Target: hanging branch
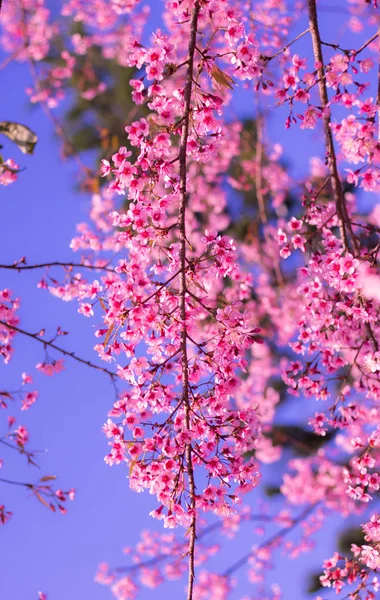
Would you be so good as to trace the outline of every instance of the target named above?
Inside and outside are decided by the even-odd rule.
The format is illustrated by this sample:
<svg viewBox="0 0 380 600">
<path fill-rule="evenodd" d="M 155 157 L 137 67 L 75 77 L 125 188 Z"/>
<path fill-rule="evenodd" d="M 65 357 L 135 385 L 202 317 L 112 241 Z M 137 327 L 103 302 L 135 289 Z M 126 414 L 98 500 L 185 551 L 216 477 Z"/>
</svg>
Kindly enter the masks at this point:
<svg viewBox="0 0 380 600">
<path fill-rule="evenodd" d="M 263 229 L 264 239 L 268 248 L 270 248 L 270 252 L 273 263 L 273 268 L 276 278 L 278 286 L 283 286 L 284 282 L 277 252 L 274 252 L 271 244 L 271 240 L 267 230 L 268 220 L 265 205 L 265 199 L 263 191 L 263 159 L 264 149 L 262 116 L 258 110 L 257 121 L 256 160 L 255 182 L 257 199 L 259 210 L 259 214 Z"/>
<path fill-rule="evenodd" d="M 180 287 L 179 294 L 181 326 L 181 342 L 180 346 L 182 358 L 182 400 L 184 405 L 186 428 L 190 431 L 190 419 L 191 405 L 189 393 L 189 386 L 187 344 L 186 301 L 186 246 L 187 242 L 186 235 L 187 176 L 187 146 L 189 131 L 194 63 L 194 56 L 196 44 L 198 18 L 200 9 L 200 0 L 196 0 L 193 10 L 190 27 L 190 37 L 189 41 L 186 80 L 184 95 L 185 106 L 179 152 L 180 197 L 179 212 L 180 267 Z M 194 563 L 196 532 L 196 506 L 195 497 L 196 491 L 192 457 L 192 445 L 188 442 L 185 453 L 189 483 L 191 517 L 189 532 L 189 566 L 187 600 L 192 600 L 195 575 Z"/>
<path fill-rule="evenodd" d="M 325 77 L 325 69 L 322 50 L 322 43 L 319 30 L 316 4 L 316 0 L 308 0 L 309 24 L 313 47 L 314 57 L 316 63 L 318 67 L 317 72 L 319 95 L 323 113 L 322 117 L 324 134 L 326 146 L 328 166 L 331 176 L 331 182 L 338 215 L 340 223 L 340 232 L 342 241 L 346 252 L 350 251 L 350 242 L 347 231 L 348 230 L 355 248 L 357 251 L 357 241 L 351 225 L 345 202 L 344 194 L 338 171 L 336 155 L 331 127 L 331 123 L 329 109 L 329 102 Z"/>
<path fill-rule="evenodd" d="M 316 4 L 316 0 L 308 0 L 309 22 L 315 60 L 318 65 L 318 82 L 319 94 L 323 112 L 323 125 L 327 152 L 328 164 L 331 176 L 331 180 L 338 217 L 339 216 L 341 237 L 346 251 L 350 251 L 350 241 L 347 233 L 349 233 L 354 246 L 353 255 L 358 254 L 358 242 L 352 228 L 351 222 L 347 210 L 342 185 L 339 176 L 332 132 L 330 116 L 328 105 L 329 104 L 327 90 L 326 81 L 324 75 L 325 70 L 322 51 L 322 44 L 319 30 Z M 369 338 L 375 351 L 378 351 L 379 346 L 369 323 L 365 326 Z M 377 34 L 365 44 L 363 48 L 376 38 Z M 380 95 L 380 78 L 379 80 L 379 93 Z"/>
<path fill-rule="evenodd" d="M 285 527 L 276 533 L 265 541 L 252 551 L 249 552 L 234 563 L 223 573 L 223 577 L 229 577 L 235 572 L 239 569 L 246 564 L 250 557 L 254 556 L 254 553 L 263 548 L 271 545 L 292 531 L 299 523 L 303 522 L 305 518 L 311 514 L 316 507 L 317 503 L 310 506 L 306 509 L 289 525 Z"/>
<path fill-rule="evenodd" d="M 380 141 L 380 41 L 378 44 L 379 57 L 378 61 L 377 82 L 377 91 L 376 102 L 377 106 L 378 124 L 378 134 L 377 138 L 379 143 Z M 375 40 L 375 38 L 380 36 L 380 24 L 379 27 L 379 32 L 374 38 Z"/>
</svg>

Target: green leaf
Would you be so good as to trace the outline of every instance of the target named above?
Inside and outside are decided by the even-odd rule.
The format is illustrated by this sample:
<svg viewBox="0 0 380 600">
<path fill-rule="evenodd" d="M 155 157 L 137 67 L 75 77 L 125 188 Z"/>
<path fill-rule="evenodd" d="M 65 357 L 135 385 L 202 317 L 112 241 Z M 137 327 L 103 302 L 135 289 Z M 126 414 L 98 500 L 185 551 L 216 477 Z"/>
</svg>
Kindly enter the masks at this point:
<svg viewBox="0 0 380 600">
<path fill-rule="evenodd" d="M 267 496 L 270 497 L 276 496 L 281 494 L 281 489 L 279 488 L 281 487 L 268 485 L 264 487 L 264 491 Z"/>
<path fill-rule="evenodd" d="M 256 455 L 256 450 L 254 449 L 249 451 L 248 451 L 243 454 L 243 458 L 246 460 L 248 460 Z"/>
<path fill-rule="evenodd" d="M 38 139 L 37 135 L 28 127 L 18 123 L 5 121 L 0 123 L 0 132 L 14 142 L 24 154 L 32 154 Z"/>
<path fill-rule="evenodd" d="M 322 585 L 320 581 L 320 577 L 323 573 L 315 573 L 311 575 L 310 575 L 308 587 L 308 593 L 314 593 L 321 589 Z"/>
<path fill-rule="evenodd" d="M 355 544 L 359 546 L 363 545 L 365 543 L 363 530 L 359 527 L 352 527 L 344 530 L 340 535 L 338 541 L 338 548 L 341 553 L 347 554 L 351 552 L 351 545 Z"/>
<path fill-rule="evenodd" d="M 308 430 L 295 425 L 275 425 L 267 435 L 272 441 L 274 445 L 279 445 L 292 450 L 302 456 L 312 455 L 335 436 L 336 431 L 327 432 L 326 436 L 320 436 Z"/>
</svg>

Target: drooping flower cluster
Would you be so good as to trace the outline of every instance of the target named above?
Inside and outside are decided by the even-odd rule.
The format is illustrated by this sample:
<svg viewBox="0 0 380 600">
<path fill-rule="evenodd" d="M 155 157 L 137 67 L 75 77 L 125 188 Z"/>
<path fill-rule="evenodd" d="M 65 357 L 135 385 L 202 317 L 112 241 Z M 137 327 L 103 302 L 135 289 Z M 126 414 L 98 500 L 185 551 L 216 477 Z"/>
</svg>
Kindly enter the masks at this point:
<svg viewBox="0 0 380 600">
<path fill-rule="evenodd" d="M 0 185 L 7 186 L 12 183 L 14 183 L 17 179 L 17 173 L 19 169 L 19 166 L 12 158 L 4 160 L 1 160 L 0 165 Z"/>
</svg>

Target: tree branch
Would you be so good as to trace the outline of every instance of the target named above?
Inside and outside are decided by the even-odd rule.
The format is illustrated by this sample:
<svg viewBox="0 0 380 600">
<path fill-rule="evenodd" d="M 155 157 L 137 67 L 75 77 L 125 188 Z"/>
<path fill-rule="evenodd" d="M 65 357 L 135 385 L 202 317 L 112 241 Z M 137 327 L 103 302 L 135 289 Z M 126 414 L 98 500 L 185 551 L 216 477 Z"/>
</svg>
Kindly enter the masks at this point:
<svg viewBox="0 0 380 600">
<path fill-rule="evenodd" d="M 86 264 L 78 263 L 62 262 L 57 261 L 53 262 L 43 263 L 33 265 L 29 265 L 25 264 L 17 263 L 10 265 L 6 265 L 0 264 L 0 269 L 5 269 L 21 271 L 52 267 L 58 266 L 66 268 L 82 268 L 92 270 L 98 270 L 102 271 L 115 272 L 114 268 L 103 266 L 88 265 Z"/>
<path fill-rule="evenodd" d="M 308 28 L 299 34 L 291 41 L 279 50 L 274 54 L 270 56 L 264 56 L 263 59 L 267 62 L 269 62 L 278 56 L 283 53 L 293 44 L 301 38 L 311 30 Z"/>
<path fill-rule="evenodd" d="M 196 44 L 198 17 L 200 10 L 200 0 L 196 0 L 194 6 L 191 19 L 186 80 L 184 92 L 185 105 L 179 152 L 180 197 L 179 206 L 179 230 L 180 252 L 180 311 L 181 327 L 182 385 L 182 398 L 184 405 L 186 428 L 190 431 L 190 408 L 187 344 L 186 299 L 186 247 L 187 243 L 186 234 L 187 177 L 187 145 L 189 134 L 193 75 L 194 69 L 194 56 Z M 192 600 L 195 575 L 195 559 L 196 521 L 195 482 L 192 458 L 192 446 L 190 442 L 186 447 L 185 453 L 189 483 L 190 501 L 190 508 L 189 551 L 188 549 L 189 563 L 187 600 Z"/>
<path fill-rule="evenodd" d="M 265 200 L 263 190 L 263 149 L 263 125 L 262 116 L 258 110 L 256 123 L 257 131 L 255 162 L 255 180 L 256 194 L 258 203 L 260 220 L 261 220 L 264 238 L 268 250 L 273 263 L 273 268 L 277 281 L 278 286 L 284 286 L 284 280 L 282 274 L 277 252 L 274 252 L 271 243 L 271 238 L 268 234 L 267 228 L 268 222 L 265 205 Z M 308 32 L 310 30 L 306 30 L 302 35 Z"/>
<path fill-rule="evenodd" d="M 99 366 L 89 361 L 76 356 L 74 352 L 70 352 L 58 346 L 52 342 L 50 342 L 38 336 L 38 334 L 34 334 L 26 331 L 18 327 L 9 324 L 4 321 L 0 320 L 0 324 L 6 327 L 11 330 L 15 331 L 37 341 L 41 343 L 45 346 L 53 349 L 62 354 L 75 360 L 80 363 L 99 371 L 106 373 L 113 380 L 117 378 L 117 374 L 110 370 L 104 367 Z"/>
<path fill-rule="evenodd" d="M 379 143 L 380 141 L 380 43 L 378 44 L 379 48 L 378 71 L 377 76 L 377 93 L 376 102 L 377 106 L 378 124 L 378 134 L 377 138 Z M 379 33 L 376 35 L 379 36 L 380 34 L 380 25 L 379 27 Z"/>
<path fill-rule="evenodd" d="M 340 223 L 340 233 L 345 250 L 349 252 L 350 246 L 350 241 L 347 232 L 348 229 L 355 247 L 357 246 L 357 241 L 351 226 L 345 202 L 343 190 L 338 171 L 337 165 L 337 161 L 332 133 L 330 125 L 329 102 L 326 83 L 324 75 L 324 64 L 322 50 L 322 44 L 319 30 L 316 4 L 316 0 L 308 0 L 309 24 L 313 47 L 314 59 L 318 66 L 317 72 L 318 80 L 318 85 L 320 100 L 323 112 L 322 118 L 327 154 L 328 165 L 331 176 L 331 180 L 335 203 L 337 208 L 337 212 Z"/>
<path fill-rule="evenodd" d="M 236 571 L 246 564 L 250 557 L 254 555 L 255 552 L 274 543 L 283 537 L 291 531 L 313 511 L 318 504 L 313 504 L 301 513 L 289 526 L 285 527 L 278 532 L 274 534 L 256 548 L 245 555 L 239 559 L 228 568 L 223 574 L 224 577 L 229 577 Z"/>
<path fill-rule="evenodd" d="M 7 479 L 3 478 L 0 478 L 0 482 L 12 485 L 16 485 L 26 487 L 30 489 L 32 489 L 34 485 L 35 484 L 21 482 Z"/>
</svg>

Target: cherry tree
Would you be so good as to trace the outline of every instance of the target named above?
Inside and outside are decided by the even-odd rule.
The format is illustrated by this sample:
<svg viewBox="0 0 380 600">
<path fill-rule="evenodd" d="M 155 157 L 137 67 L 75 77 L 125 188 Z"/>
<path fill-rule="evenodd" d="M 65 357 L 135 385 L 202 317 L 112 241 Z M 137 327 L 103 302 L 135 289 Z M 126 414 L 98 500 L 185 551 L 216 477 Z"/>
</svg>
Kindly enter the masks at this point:
<svg viewBox="0 0 380 600">
<path fill-rule="evenodd" d="M 360 515 L 363 536 L 349 540 L 348 552 L 337 552 L 322 564 L 317 584 L 353 600 L 375 598 L 380 586 L 376 574 L 380 564 L 380 515 L 376 512 L 378 491 L 380 360 L 379 283 L 380 215 L 376 197 L 380 190 L 380 131 L 379 8 L 376 1 L 354 0 L 345 1 L 334 40 L 323 35 L 323 6 L 314 0 L 286 2 L 282 0 L 169 0 L 161 3 L 161 26 L 147 33 L 149 10 L 144 0 L 68 0 L 61 3 L 59 17 L 53 18 L 43 0 L 19 0 L 2 7 L 2 45 L 6 55 L 2 68 L 13 60 L 26 63 L 32 82 L 26 92 L 31 102 L 40 104 L 61 140 L 63 157 L 71 156 L 77 165 L 79 186 L 92 195 L 90 213 L 70 244 L 77 258 L 65 263 L 48 256 L 43 264 L 29 264 L 27 257 L 0 266 L 3 271 L 36 271 L 38 287 L 63 300 L 76 302 L 78 312 L 96 325 L 94 357 L 83 357 L 59 344 L 66 332 L 58 326 L 54 337 L 24 329 L 17 313 L 20 300 L 4 285 L 0 299 L 0 348 L 5 364 L 12 359 L 14 337 L 30 336 L 44 351 L 36 368 L 48 376 L 61 371 L 66 360 L 80 361 L 90 374 L 96 368 L 114 383 L 116 393 L 102 428 L 109 445 L 105 462 L 124 469 L 133 492 L 149 492 L 157 502 L 150 515 L 162 523 L 162 531 L 143 532 L 136 548 L 128 548 L 129 563 L 116 567 L 102 562 L 95 577 L 120 600 L 138 597 L 141 587 L 155 588 L 167 580 L 184 579 L 186 600 L 234 598 L 239 575 L 248 575 L 250 590 L 244 598 L 281 598 L 281 589 L 266 582 L 274 553 L 281 547 L 291 558 L 314 548 L 314 533 L 324 528 L 331 514 Z M 296 179 L 282 158 L 283 150 L 270 126 L 274 111 L 290 138 L 299 127 L 310 144 L 319 136 L 305 176 Z M 232 557 L 225 571 L 214 570 L 212 558 L 253 520 L 272 531 L 247 553 Z M 75 491 L 55 489 L 55 476 L 47 475 L 32 484 L 1 477 L 0 482 L 27 487 L 45 506 L 64 512 Z M 29 410 L 38 397 L 31 374 L 22 373 L 19 391 L 1 390 L 3 412 L 20 401 L 20 410 Z M 34 454 L 28 448 L 28 431 L 9 415 L 1 441 L 34 463 Z M 266 491 L 275 498 L 274 509 L 255 505 L 255 490 L 265 486 L 265 465 L 281 465 L 281 484 Z M 28 153 L 38 142 L 32 127 L 3 121 L 0 131 Z M 0 184 L 14 186 L 23 174 L 13 158 L 1 159 Z M 281 419 L 281 407 L 296 397 L 305 427 L 290 425 Z M 69 117 L 92 114 L 85 142 L 72 134 Z M 251 109 L 250 120 L 238 118 L 233 107 L 238 93 Z M 120 112 L 115 91 L 119 77 L 125 77 L 129 92 Z M 0 519 L 4 523 L 12 516 L 9 507 L 0 506 Z M 99 152 L 95 165 L 85 152 L 90 146 Z M 288 542 L 288 533 L 297 531 L 298 543 Z M 69 100 L 76 98 L 68 116 L 64 101 Z M 302 160 L 295 147 L 293 161 Z M 323 588 L 318 599 L 330 597 Z"/>
</svg>

